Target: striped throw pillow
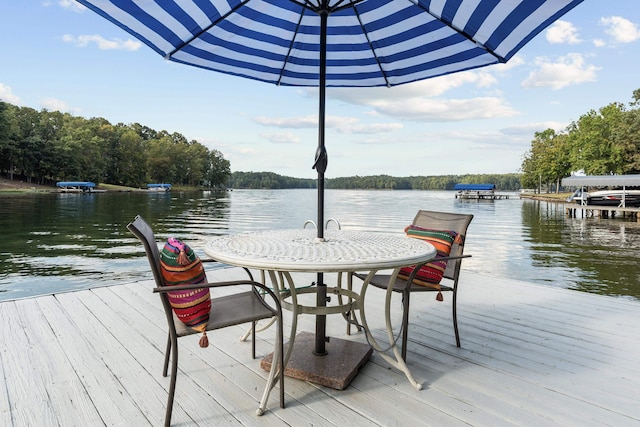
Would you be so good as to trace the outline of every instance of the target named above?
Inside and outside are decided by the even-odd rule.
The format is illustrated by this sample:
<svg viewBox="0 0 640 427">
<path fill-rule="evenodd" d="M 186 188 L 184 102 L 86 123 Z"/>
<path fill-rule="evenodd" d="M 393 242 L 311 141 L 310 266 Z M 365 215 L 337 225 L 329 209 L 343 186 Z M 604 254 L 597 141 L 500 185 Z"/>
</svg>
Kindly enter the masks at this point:
<svg viewBox="0 0 640 427">
<path fill-rule="evenodd" d="M 410 225 L 404 229 L 408 237 L 420 239 L 433 245 L 436 250 L 436 256 L 432 261 L 423 265 L 416 274 L 413 283 L 419 285 L 433 288 L 440 291 L 440 285 L 446 266 L 446 261 L 440 261 L 437 259 L 449 256 L 453 244 L 459 236 L 455 231 L 430 229 L 419 227 L 414 225 Z M 407 281 L 415 266 L 401 268 L 398 277 Z M 437 300 L 442 301 L 442 294 L 438 292 Z"/>
<path fill-rule="evenodd" d="M 202 283 L 206 282 L 205 270 L 201 261 L 189 246 L 180 240 L 170 237 L 165 244 L 160 254 L 161 272 L 166 286 L 172 286 Z M 201 347 L 205 347 L 209 344 L 205 333 L 211 310 L 211 300 L 209 288 L 201 288 L 195 290 L 168 292 L 167 295 L 171 306 L 178 319 L 187 326 L 204 334 L 200 342 Z"/>
</svg>

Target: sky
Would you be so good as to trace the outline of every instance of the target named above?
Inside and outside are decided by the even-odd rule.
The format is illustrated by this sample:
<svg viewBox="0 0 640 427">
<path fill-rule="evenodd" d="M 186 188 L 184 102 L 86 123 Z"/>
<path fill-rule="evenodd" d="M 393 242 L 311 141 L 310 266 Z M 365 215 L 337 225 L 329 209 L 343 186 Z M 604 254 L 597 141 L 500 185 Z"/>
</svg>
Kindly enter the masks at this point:
<svg viewBox="0 0 640 427">
<path fill-rule="evenodd" d="M 585 114 L 615 102 L 629 104 L 634 90 L 640 89 L 640 2 L 636 0 L 586 0 L 528 43 L 507 63 L 389 88 L 328 88 L 327 92 L 325 141 L 329 158 L 326 178 L 385 174 L 398 177 L 415 176 L 518 173 L 536 132 L 551 128 L 559 132 Z M 317 122 L 318 88 L 282 87 L 166 61 L 123 30 L 72 0 L 0 0 L 0 100 L 19 106 L 67 112 L 84 118 L 101 117 L 113 123 L 139 123 L 159 131 L 177 132 L 223 154 L 230 163 L 232 171 L 266 171 L 299 178 L 316 178 L 313 166 L 318 137 Z"/>
</svg>

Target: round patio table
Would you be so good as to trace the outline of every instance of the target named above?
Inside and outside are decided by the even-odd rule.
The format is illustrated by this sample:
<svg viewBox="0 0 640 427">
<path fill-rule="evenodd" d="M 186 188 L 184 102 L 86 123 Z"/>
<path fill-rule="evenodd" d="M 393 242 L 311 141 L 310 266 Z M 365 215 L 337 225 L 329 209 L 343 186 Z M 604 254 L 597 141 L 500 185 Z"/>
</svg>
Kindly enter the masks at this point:
<svg viewBox="0 0 640 427">
<path fill-rule="evenodd" d="M 349 230 L 325 230 L 323 239 L 317 238 L 315 229 L 286 229 L 255 232 L 217 237 L 205 242 L 205 253 L 216 260 L 230 265 L 257 269 L 268 272 L 275 287 L 283 301 L 283 306 L 293 311 L 291 336 L 284 360 L 290 360 L 296 333 L 297 316 L 304 313 L 315 314 L 322 322 L 327 314 L 342 313 L 359 310 L 362 323 L 370 344 L 391 365 L 403 371 L 413 386 L 420 390 L 421 385 L 414 379 L 396 346 L 390 318 L 391 285 L 388 289 L 385 304 L 386 329 L 392 346 L 388 349 L 383 349 L 372 336 L 367 325 L 364 300 L 370 279 L 379 270 L 394 269 L 393 281 L 401 267 L 425 263 L 435 256 L 435 249 L 431 244 L 399 234 Z M 359 294 L 352 290 L 350 284 L 348 289 L 341 288 L 339 281 L 337 288 L 328 288 L 320 282 L 315 289 L 308 286 L 297 288 L 291 276 L 292 272 L 323 273 L 333 272 L 349 274 L 356 271 L 369 271 L 368 277 L 363 283 Z M 298 303 L 298 294 L 310 292 L 319 293 L 315 306 L 306 306 Z M 326 306 L 326 292 L 348 298 L 347 304 Z M 316 327 L 315 341 L 326 341 L 326 336 L 317 336 L 325 333 L 323 328 Z M 354 371 L 368 359 L 371 349 L 366 345 L 368 351 L 364 361 L 353 362 L 356 366 Z M 302 376 L 303 379 L 317 378 L 315 373 L 310 376 Z M 386 354 L 386 350 L 392 350 L 394 357 Z M 346 383 L 352 379 L 355 373 L 350 373 Z M 345 384 L 341 382 L 336 388 L 344 388 Z M 316 359 L 310 356 L 303 355 L 307 359 Z M 285 301 L 290 296 L 293 302 Z M 332 345 L 336 340 L 331 338 Z"/>
</svg>

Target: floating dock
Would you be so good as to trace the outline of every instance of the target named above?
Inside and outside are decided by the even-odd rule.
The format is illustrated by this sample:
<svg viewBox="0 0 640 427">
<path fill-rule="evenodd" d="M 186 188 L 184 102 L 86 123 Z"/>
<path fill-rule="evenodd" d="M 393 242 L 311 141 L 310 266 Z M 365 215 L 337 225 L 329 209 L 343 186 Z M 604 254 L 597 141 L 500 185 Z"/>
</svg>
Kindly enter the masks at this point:
<svg viewBox="0 0 640 427">
<path fill-rule="evenodd" d="M 491 200 L 508 199 L 510 195 L 497 193 L 495 192 L 496 186 L 493 184 L 456 184 L 453 189 L 457 191 L 454 198 L 461 199 L 484 200 Z"/>
<path fill-rule="evenodd" d="M 488 200 L 492 200 L 509 199 L 509 194 L 505 194 L 495 193 L 489 194 L 466 192 L 456 193 L 455 198 L 460 199 Z"/>
<path fill-rule="evenodd" d="M 576 218 L 579 216 L 584 218 L 585 217 L 615 218 L 618 215 L 622 215 L 622 217 L 628 217 L 639 218 L 638 214 L 640 213 L 640 208 L 636 207 L 618 207 L 612 206 L 590 205 L 581 205 L 573 203 L 565 205 L 565 211 L 567 216 Z"/>
</svg>

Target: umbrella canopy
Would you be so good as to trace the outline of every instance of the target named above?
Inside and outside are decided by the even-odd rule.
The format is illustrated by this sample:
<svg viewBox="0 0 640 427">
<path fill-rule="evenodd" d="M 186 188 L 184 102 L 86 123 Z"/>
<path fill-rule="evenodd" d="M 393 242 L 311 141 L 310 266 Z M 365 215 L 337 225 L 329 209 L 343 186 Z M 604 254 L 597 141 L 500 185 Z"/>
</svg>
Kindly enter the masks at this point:
<svg viewBox="0 0 640 427">
<path fill-rule="evenodd" d="M 325 145 L 325 87 L 355 87 L 392 86 L 476 68 L 507 61 L 533 37 L 583 0 L 155 0 L 77 0 L 139 39 L 168 60 L 225 73 L 282 85 L 319 87 L 319 134 L 314 167 L 318 174 L 318 238 L 323 239 L 324 217 L 324 175 L 328 161 Z M 318 305 L 324 304 L 325 294 L 318 292 Z M 323 285 L 320 273 L 317 284 Z"/>
<path fill-rule="evenodd" d="M 447 0 L 189 0 L 136 1 L 126 0 L 78 0 L 83 4 L 112 21 L 139 39 L 168 60 L 281 85 L 300 86 L 319 86 L 322 17 L 326 18 L 326 87 L 392 86 L 507 61 L 529 40 L 582 0 Z"/>
</svg>

